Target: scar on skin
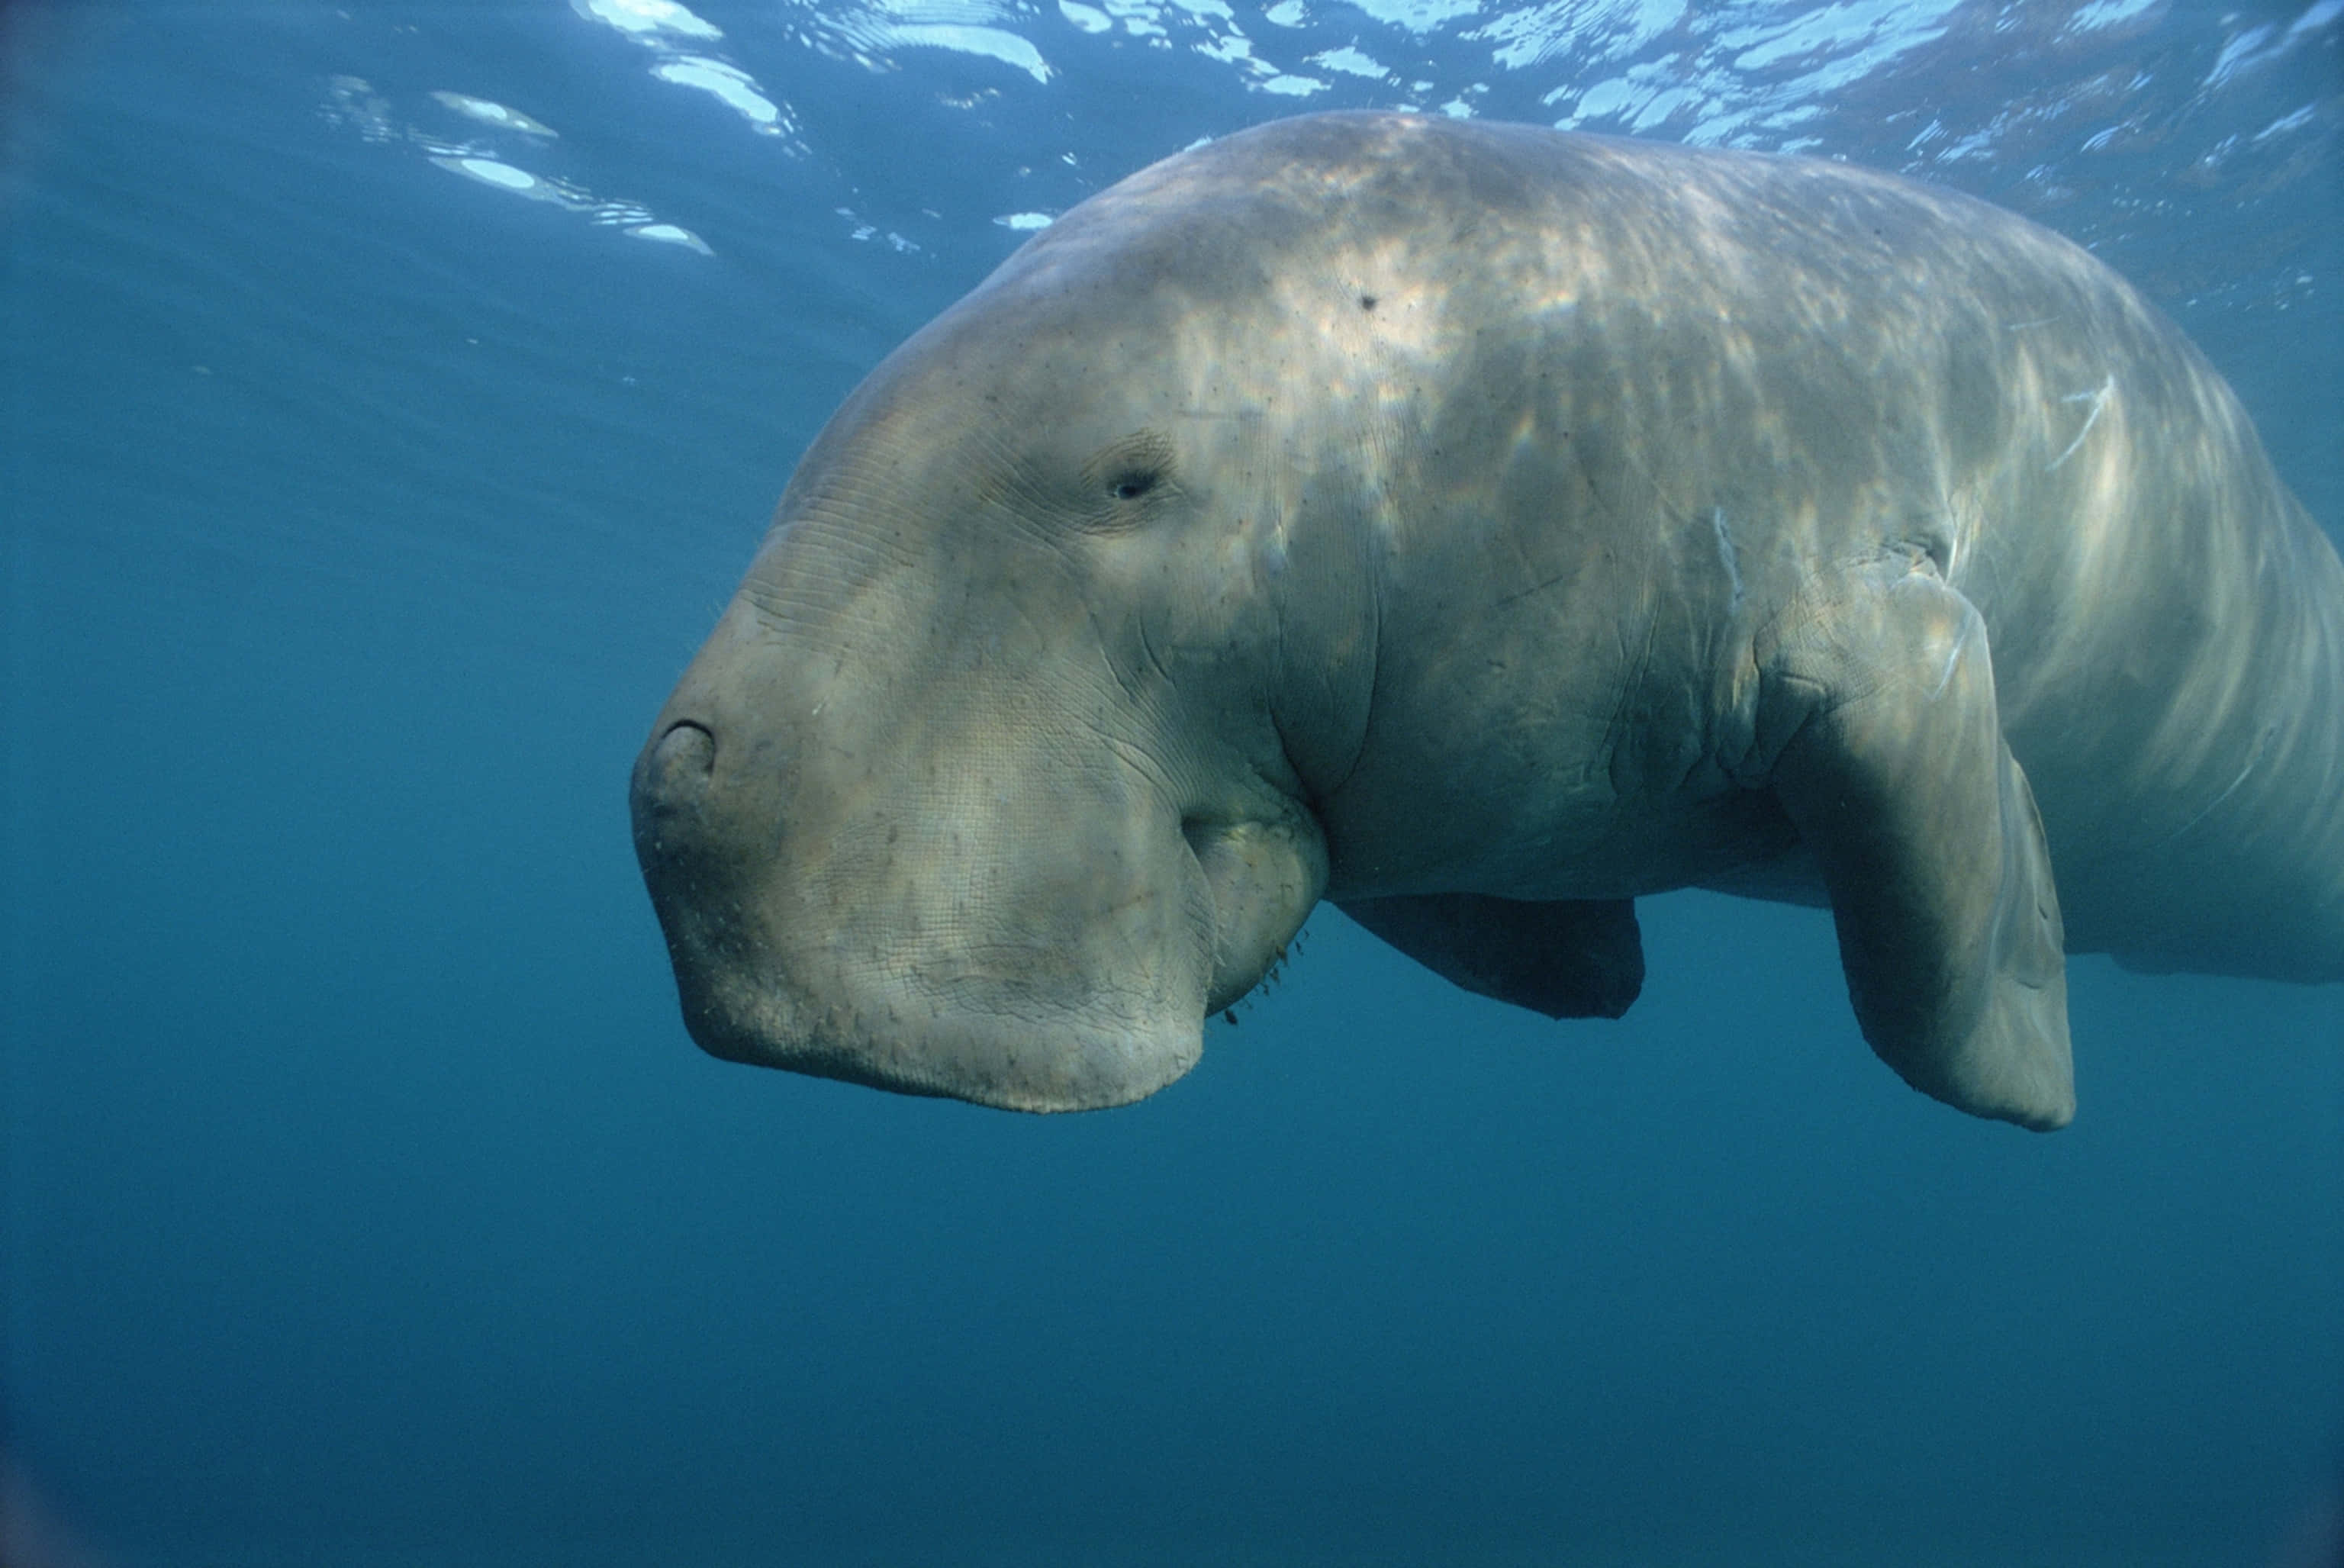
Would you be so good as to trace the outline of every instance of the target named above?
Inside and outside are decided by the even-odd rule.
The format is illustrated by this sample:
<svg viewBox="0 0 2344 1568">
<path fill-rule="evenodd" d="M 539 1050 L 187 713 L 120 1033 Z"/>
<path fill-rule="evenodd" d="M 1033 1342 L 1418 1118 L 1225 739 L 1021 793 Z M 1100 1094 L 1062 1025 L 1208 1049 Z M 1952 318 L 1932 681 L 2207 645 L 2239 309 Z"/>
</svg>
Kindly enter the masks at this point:
<svg viewBox="0 0 2344 1568">
<path fill-rule="evenodd" d="M 1718 543 L 1720 555 L 1732 584 L 1732 605 L 1737 609 L 1743 599 L 1744 588 L 1743 578 L 1738 569 L 1738 554 L 1728 530 L 1723 507 L 1713 510 L 1713 523 Z"/>
<path fill-rule="evenodd" d="M 2046 466 L 2046 472 L 2055 471 L 2076 451 L 2099 418 L 2113 390 L 2113 377 L 2112 372 L 2097 389 L 2068 394 L 2061 400 L 2064 404 L 2089 401 L 2091 407 L 2082 427 L 2066 449 Z"/>
</svg>

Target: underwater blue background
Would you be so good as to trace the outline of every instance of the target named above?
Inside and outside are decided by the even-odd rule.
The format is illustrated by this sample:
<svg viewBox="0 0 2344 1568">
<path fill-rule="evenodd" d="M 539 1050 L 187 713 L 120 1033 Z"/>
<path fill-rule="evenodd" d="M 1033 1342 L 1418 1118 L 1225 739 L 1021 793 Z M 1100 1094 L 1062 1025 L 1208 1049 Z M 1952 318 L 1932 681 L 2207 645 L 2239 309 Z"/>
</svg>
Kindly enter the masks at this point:
<svg viewBox="0 0 2344 1568">
<path fill-rule="evenodd" d="M 1652 978 L 1624 1022 L 1554 1025 L 1452 991 L 1322 910 L 1283 983 L 1211 1031 L 1197 1071 L 1132 1109 L 1032 1119 L 719 1064 L 691 1047 L 628 841 L 624 781 L 652 713 L 732 588 L 796 455 L 858 376 L 1054 213 L 1192 140 L 1308 108 L 1397 106 L 1849 157 L 1987 196 L 2090 244 L 2177 319 L 2237 385 L 2288 480 L 2333 533 L 2344 516 L 2344 4 L 1676 4 L 1662 0 L 577 0 L 465 5 L 88 4 L 2 13 L 5 774 L 0 1560 L 50 1564 L 2265 1564 L 2331 1568 L 2344 1520 L 2344 992 L 2071 966 L 2081 1115 L 2052 1138 L 1965 1118 L 1904 1088 L 1857 1037 L 1824 915 L 1686 893 L 1642 905 Z"/>
</svg>

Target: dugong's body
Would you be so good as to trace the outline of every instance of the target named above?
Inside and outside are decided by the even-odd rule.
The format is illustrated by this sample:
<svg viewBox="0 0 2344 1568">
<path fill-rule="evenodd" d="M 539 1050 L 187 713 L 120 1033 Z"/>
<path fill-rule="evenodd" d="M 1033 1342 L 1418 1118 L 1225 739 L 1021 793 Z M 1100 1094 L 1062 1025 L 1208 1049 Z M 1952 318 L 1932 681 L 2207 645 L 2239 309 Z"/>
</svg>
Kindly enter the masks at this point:
<svg viewBox="0 0 2344 1568">
<path fill-rule="evenodd" d="M 1334 115 L 1279 122 L 1161 162 L 1069 212 L 873 372 L 806 453 L 739 595 L 660 717 L 633 777 L 636 840 L 697 1040 L 721 1056 L 1030 1110 L 1107 1106 L 1149 1094 L 1197 1059 L 1203 1018 L 1254 986 L 1322 896 L 1460 984 L 1557 1016 L 1620 1013 L 1642 983 L 1632 899 L 1687 885 L 1830 905 L 1864 1036 L 1914 1085 L 1973 1112 L 2051 1128 L 2073 1112 L 2062 953 L 2106 950 L 2127 964 L 2321 982 L 2344 978 L 2344 567 L 2271 470 L 2231 392 L 2173 327 L 2078 248 L 1978 201 L 1844 166 L 1399 116 Z"/>
</svg>

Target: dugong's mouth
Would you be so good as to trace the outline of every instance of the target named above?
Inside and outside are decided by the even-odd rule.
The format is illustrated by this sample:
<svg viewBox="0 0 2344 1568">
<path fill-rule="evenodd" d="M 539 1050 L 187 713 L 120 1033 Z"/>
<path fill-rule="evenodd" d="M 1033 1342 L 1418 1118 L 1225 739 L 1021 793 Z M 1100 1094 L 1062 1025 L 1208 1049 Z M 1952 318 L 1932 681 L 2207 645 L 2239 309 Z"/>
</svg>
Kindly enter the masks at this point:
<svg viewBox="0 0 2344 1568">
<path fill-rule="evenodd" d="M 899 1093 L 951 1098 L 1005 1110 L 1052 1112 L 1108 1108 L 1142 1099 L 1187 1072 L 1202 1053 L 1202 1016 L 1151 1020 L 1068 1013 L 1058 1017 L 1036 1017 L 1030 996 L 1020 1008 L 1008 1006 L 1000 986 L 969 982 L 940 988 L 915 1008 L 887 999 L 869 1007 L 841 1000 L 814 1005 L 784 982 L 725 964 L 702 966 L 683 957 L 672 944 L 689 1034 L 704 1050 L 724 1059 L 845 1081 Z"/>
</svg>

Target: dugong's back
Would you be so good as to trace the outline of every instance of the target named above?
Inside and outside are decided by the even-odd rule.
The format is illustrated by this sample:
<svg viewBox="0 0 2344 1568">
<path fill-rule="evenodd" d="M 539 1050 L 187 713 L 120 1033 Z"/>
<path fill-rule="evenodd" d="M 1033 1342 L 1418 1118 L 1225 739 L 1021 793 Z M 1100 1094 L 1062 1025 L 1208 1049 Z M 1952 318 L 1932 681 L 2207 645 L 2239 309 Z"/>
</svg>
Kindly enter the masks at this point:
<svg viewBox="0 0 2344 1568">
<path fill-rule="evenodd" d="M 2054 858 L 2069 950 L 2110 952 L 2131 966 L 2315 981 L 2344 980 L 2344 572 L 2334 549 L 2275 475 L 2234 395 L 2185 337 L 2112 271 L 2073 244 L 1986 203 L 1850 166 L 1470 123 L 1329 114 L 1265 126 L 1156 167 L 1070 216 L 1062 241 L 1079 248 L 1095 224 L 1127 251 L 1151 224 L 1170 246 L 1250 249 L 1244 266 L 1264 276 L 1315 248 L 1332 268 L 1416 268 L 1474 303 L 1487 344 L 1449 357 L 1446 409 L 1523 400 L 1486 420 L 1610 440 L 1638 482 L 1602 526 L 1658 536 L 1656 595 L 1792 598 L 1797 579 L 1833 561 L 1909 537 L 1985 617 L 2006 741 L 2033 784 Z M 1729 524 L 1743 533 L 1730 590 L 1683 577 Z M 1705 602 L 1679 609 L 1688 625 L 1723 612 Z M 1515 527 L 1577 526 L 1551 517 L 1515 516 Z"/>
</svg>

